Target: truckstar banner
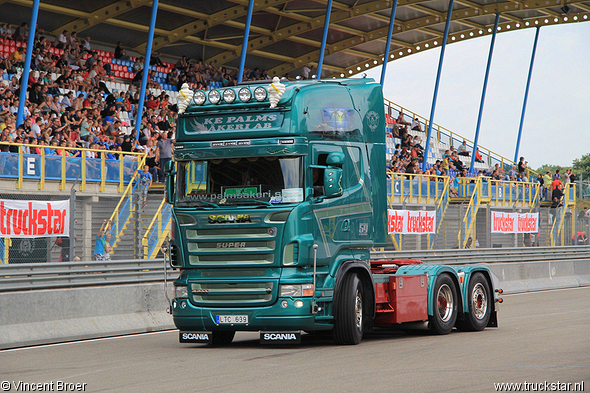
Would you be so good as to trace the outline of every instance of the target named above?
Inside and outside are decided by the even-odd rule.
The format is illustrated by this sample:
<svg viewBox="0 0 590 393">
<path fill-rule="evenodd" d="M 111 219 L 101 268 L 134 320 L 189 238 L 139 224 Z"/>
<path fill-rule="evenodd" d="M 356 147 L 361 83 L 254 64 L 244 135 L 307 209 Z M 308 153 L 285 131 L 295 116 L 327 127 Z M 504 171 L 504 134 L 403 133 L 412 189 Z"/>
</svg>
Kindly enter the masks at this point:
<svg viewBox="0 0 590 393">
<path fill-rule="evenodd" d="M 539 229 L 539 213 L 527 213 L 523 214 L 517 213 L 507 213 L 491 211 L 491 233 L 538 233 Z"/>
<path fill-rule="evenodd" d="M 420 211 L 396 210 L 388 209 L 388 233 L 403 234 L 422 234 L 435 233 L 436 227 L 436 211 Z"/>
<path fill-rule="evenodd" d="M 4 200 L 0 200 L 0 237 L 17 238 L 24 238 L 69 236 L 70 210 L 70 200 L 54 201 L 26 201 Z"/>
</svg>

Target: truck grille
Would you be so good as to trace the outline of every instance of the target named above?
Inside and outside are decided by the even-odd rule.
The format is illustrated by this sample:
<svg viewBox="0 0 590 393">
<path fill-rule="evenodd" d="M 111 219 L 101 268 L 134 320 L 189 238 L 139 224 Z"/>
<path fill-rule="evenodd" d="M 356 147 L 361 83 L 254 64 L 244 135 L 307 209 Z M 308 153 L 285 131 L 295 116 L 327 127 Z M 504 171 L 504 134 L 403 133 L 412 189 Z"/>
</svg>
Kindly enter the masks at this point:
<svg viewBox="0 0 590 393">
<path fill-rule="evenodd" d="M 192 299 L 197 305 L 220 306 L 256 306 L 269 304 L 276 295 L 277 287 L 274 282 L 270 281 L 264 282 L 212 283 L 195 283 L 191 284 Z"/>
<path fill-rule="evenodd" d="M 191 266 L 213 267 L 234 266 L 244 265 L 257 266 L 272 265 L 275 261 L 277 227 L 249 227 L 245 226 L 237 228 L 229 228 L 225 227 L 200 229 L 190 229 L 186 231 L 188 257 L 188 261 Z"/>
</svg>

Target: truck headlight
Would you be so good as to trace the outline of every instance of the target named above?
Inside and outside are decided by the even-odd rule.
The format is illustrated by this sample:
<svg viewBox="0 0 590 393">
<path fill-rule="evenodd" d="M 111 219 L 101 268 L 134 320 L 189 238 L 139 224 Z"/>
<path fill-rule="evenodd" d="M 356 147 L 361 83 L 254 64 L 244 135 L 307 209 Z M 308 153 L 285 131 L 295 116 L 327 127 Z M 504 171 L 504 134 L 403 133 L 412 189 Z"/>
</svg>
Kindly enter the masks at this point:
<svg viewBox="0 0 590 393">
<path fill-rule="evenodd" d="M 187 286 L 174 286 L 174 297 L 177 298 L 184 298 L 188 297 L 188 295 Z"/>
<path fill-rule="evenodd" d="M 286 285 L 280 285 L 280 297 L 309 297 L 313 296 L 313 290 L 314 292 L 313 284 L 290 284 Z"/>
</svg>

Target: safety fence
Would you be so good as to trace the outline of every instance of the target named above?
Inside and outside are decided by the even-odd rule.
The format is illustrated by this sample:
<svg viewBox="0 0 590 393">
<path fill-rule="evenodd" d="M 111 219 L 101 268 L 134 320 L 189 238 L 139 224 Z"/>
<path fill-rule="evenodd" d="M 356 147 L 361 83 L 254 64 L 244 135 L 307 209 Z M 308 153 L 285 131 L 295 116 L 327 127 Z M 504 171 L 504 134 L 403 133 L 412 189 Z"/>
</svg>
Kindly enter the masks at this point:
<svg viewBox="0 0 590 393">
<path fill-rule="evenodd" d="M 164 277 L 163 259 L 147 259 L 141 260 L 93 261 L 58 263 L 9 264 L 0 266 L 0 292 L 29 290 L 38 289 L 69 288 L 87 286 L 123 284 L 132 284 L 163 281 Z M 168 278 L 173 279 L 178 276 L 178 272 L 168 268 Z"/>
<path fill-rule="evenodd" d="M 0 142 L 0 148 L 7 151 L 0 152 L 0 177 L 7 179 L 16 179 L 16 189 L 22 189 L 24 181 L 39 180 L 39 190 L 45 190 L 45 180 L 60 181 L 60 190 L 65 190 L 67 181 L 73 182 L 80 181 L 80 191 L 86 190 L 87 182 L 95 182 L 100 184 L 99 191 L 104 191 L 106 183 L 117 184 L 119 193 L 124 190 L 125 183 L 129 182 L 145 153 L 137 153 L 80 148 L 76 147 L 52 146 L 33 144 L 19 144 Z M 114 158 L 107 158 L 107 154 L 112 154 Z M 86 157 L 95 156 L 100 158 Z"/>
<path fill-rule="evenodd" d="M 47 263 L 0 265 L 0 292 L 93 286 L 123 284 L 133 284 L 164 281 L 164 259 L 148 259 L 146 260 L 90 261 L 63 263 Z M 455 250 L 383 251 L 371 252 L 371 259 L 404 260 L 420 260 L 427 264 L 444 264 L 448 265 L 469 264 L 513 264 L 539 262 L 561 262 L 578 260 L 585 261 L 590 271 L 590 246 L 566 246 L 562 247 L 464 249 Z M 172 280 L 178 277 L 180 271 L 167 267 L 167 280 Z"/>
<path fill-rule="evenodd" d="M 516 202 L 520 202 L 529 206 L 534 206 L 539 200 L 541 191 L 539 183 L 498 180 L 494 180 L 489 177 L 475 177 L 458 178 L 459 184 L 456 190 L 459 198 L 471 198 L 476 186 L 477 179 L 481 179 L 481 196 L 494 201 L 499 205 L 512 205 Z M 431 203 L 439 197 L 445 188 L 445 183 L 451 179 L 447 176 L 439 176 L 388 172 L 387 187 L 388 196 L 401 197 L 405 200 L 420 203 Z M 564 190 L 564 200 L 575 201 L 575 190 L 572 185 Z"/>
</svg>

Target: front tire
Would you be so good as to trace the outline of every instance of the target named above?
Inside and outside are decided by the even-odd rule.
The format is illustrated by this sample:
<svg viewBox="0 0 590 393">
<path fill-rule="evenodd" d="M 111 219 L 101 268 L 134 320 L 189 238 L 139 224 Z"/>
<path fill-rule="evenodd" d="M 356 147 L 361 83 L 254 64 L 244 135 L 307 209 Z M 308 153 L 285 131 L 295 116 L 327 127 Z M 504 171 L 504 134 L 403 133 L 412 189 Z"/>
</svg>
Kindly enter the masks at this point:
<svg viewBox="0 0 590 393">
<path fill-rule="evenodd" d="M 458 329 L 466 331 L 481 331 L 487 326 L 492 312 L 492 298 L 489 284 L 485 277 L 482 273 L 474 273 L 470 280 L 468 290 L 468 306 L 469 312 L 465 316 L 464 320 L 457 323 Z"/>
<path fill-rule="evenodd" d="M 357 274 L 352 273 L 345 276 L 339 295 L 339 299 L 334 306 L 334 328 L 332 332 L 334 341 L 338 344 L 345 345 L 354 345 L 359 344 L 363 336 L 364 318 L 364 312 L 363 303 L 364 295 L 363 286 Z"/>
<path fill-rule="evenodd" d="M 433 315 L 431 318 L 432 332 L 442 335 L 450 333 L 454 326 L 457 318 L 457 306 L 458 302 L 457 291 L 455 284 L 449 275 L 443 274 L 437 278 L 432 295 Z"/>
<path fill-rule="evenodd" d="M 235 335 L 235 331 L 213 331 L 212 334 L 212 345 L 217 346 L 223 346 L 228 345 L 232 342 Z"/>
</svg>

